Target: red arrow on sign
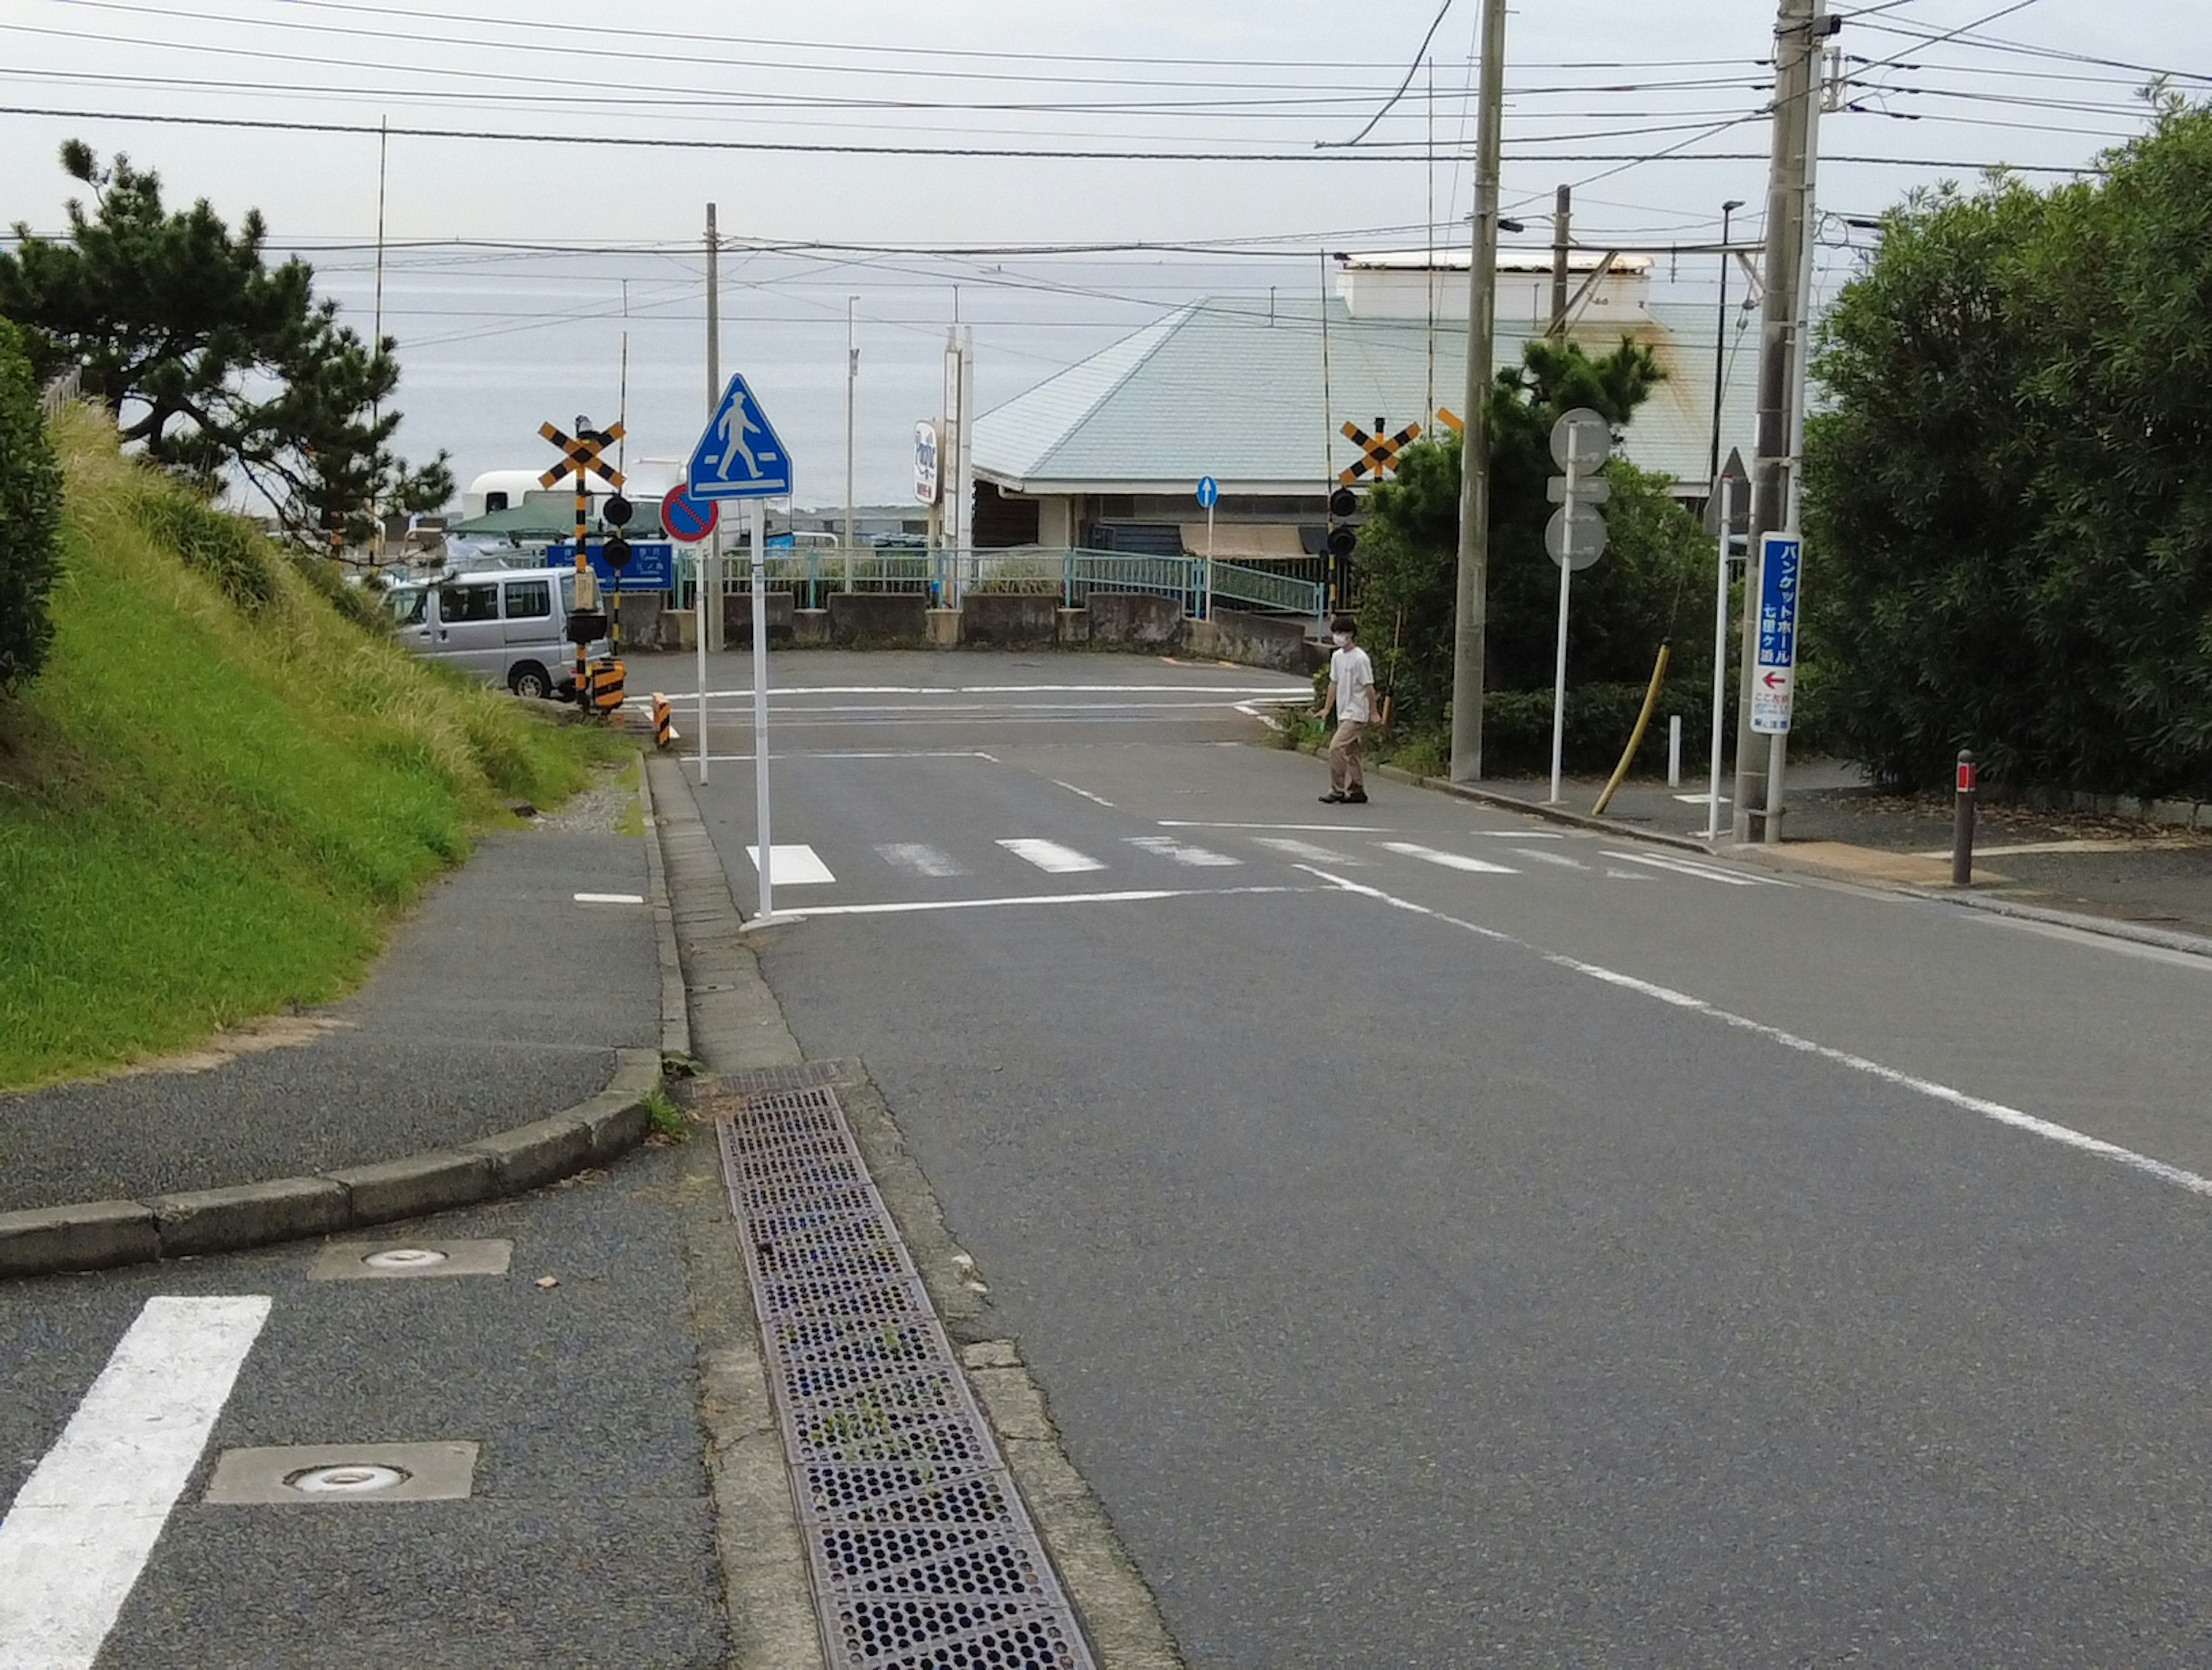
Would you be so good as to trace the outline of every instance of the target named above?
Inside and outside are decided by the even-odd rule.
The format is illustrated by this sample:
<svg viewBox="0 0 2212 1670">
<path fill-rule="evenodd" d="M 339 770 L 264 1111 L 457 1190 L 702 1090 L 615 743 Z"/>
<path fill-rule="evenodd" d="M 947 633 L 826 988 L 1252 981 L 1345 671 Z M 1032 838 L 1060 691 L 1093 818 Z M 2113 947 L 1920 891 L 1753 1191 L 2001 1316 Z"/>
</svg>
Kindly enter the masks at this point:
<svg viewBox="0 0 2212 1670">
<path fill-rule="evenodd" d="M 1778 671 L 1771 670 L 1763 674 L 1763 682 L 1770 689 L 1786 681 L 1785 677 Z"/>
</svg>

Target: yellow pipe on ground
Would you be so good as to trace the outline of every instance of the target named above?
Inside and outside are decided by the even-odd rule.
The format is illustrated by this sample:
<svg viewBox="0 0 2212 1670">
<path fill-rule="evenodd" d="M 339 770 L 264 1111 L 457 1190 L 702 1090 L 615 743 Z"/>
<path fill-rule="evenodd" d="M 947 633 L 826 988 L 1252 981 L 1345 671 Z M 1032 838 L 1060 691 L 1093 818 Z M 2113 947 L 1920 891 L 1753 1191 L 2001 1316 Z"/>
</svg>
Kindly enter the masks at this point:
<svg viewBox="0 0 2212 1670">
<path fill-rule="evenodd" d="M 1638 719 L 1620 762 L 1593 808 L 1593 816 L 1601 815 L 1630 768 L 1633 758 L 1645 734 L 1657 700 L 1670 654 L 1670 644 L 1662 641 Z"/>
</svg>

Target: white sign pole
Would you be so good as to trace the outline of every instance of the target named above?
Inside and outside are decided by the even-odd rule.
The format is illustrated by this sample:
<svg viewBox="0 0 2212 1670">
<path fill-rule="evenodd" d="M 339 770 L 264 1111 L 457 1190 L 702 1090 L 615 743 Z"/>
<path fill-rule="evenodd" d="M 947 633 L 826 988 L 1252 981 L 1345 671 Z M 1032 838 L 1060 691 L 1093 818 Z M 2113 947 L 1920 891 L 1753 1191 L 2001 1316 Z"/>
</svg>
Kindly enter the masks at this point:
<svg viewBox="0 0 2212 1670">
<path fill-rule="evenodd" d="M 1214 562 L 1213 547 L 1214 528 L 1214 501 L 1209 501 L 1206 507 L 1207 514 L 1206 547 L 1204 596 L 1204 617 L 1211 620 L 1214 584 Z"/>
<path fill-rule="evenodd" d="M 767 920 L 773 914 L 772 860 L 768 719 L 767 610 L 764 540 L 765 507 L 761 497 L 748 500 L 750 541 L 750 578 L 753 682 L 753 738 L 756 774 L 756 812 L 758 858 L 758 920 Z"/>
<path fill-rule="evenodd" d="M 1718 840 L 1720 792 L 1723 767 L 1725 682 L 1728 618 L 1728 556 L 1734 517 L 1736 484 L 1734 476 L 1723 476 L 1719 484 L 1722 507 L 1717 549 L 1714 646 L 1711 701 L 1712 708 L 1709 792 L 1709 815 L 1705 839 Z"/>
<path fill-rule="evenodd" d="M 694 608 L 698 712 L 697 720 L 698 779 L 702 786 L 708 780 L 707 635 L 709 553 L 720 538 L 718 531 L 707 540 L 691 545 L 695 573 Z"/>
<path fill-rule="evenodd" d="M 1581 427 L 1576 424 L 1569 428 L 1563 509 L 1567 531 L 1559 560 L 1560 572 L 1556 655 L 1550 804 L 1561 802 L 1565 705 L 1570 593 L 1574 542 L 1572 535 L 1579 507 L 1577 494 Z"/>
</svg>

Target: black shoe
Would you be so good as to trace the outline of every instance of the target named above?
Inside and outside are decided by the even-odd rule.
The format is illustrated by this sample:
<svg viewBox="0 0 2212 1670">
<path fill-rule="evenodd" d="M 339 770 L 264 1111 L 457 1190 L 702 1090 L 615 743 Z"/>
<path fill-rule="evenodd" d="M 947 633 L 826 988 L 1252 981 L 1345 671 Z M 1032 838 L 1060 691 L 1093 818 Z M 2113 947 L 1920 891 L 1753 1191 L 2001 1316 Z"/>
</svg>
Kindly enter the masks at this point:
<svg viewBox="0 0 2212 1670">
<path fill-rule="evenodd" d="M 1336 798 L 1348 804 L 1368 804 L 1368 798 L 1363 790 L 1355 789 L 1348 793 Z"/>
<path fill-rule="evenodd" d="M 1341 792 L 1333 791 L 1317 798 L 1322 804 L 1341 804 L 1346 802 L 1349 797 Z"/>
</svg>

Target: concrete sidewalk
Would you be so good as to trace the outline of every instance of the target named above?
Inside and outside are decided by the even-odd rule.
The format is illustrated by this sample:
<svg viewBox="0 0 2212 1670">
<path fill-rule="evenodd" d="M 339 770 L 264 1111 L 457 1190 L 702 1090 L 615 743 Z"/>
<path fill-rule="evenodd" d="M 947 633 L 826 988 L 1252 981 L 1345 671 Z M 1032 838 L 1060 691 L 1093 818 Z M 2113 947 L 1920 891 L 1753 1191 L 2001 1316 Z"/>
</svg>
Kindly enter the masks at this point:
<svg viewBox="0 0 2212 1670">
<path fill-rule="evenodd" d="M 301 1041 L 229 1055 L 204 1052 L 177 1069 L 147 1071 L 0 1096 L 0 1212 L 148 1197 L 326 1173 L 476 1142 L 592 1099 L 616 1077 L 619 1049 L 659 1051 L 660 986 L 653 915 L 643 904 L 580 904 L 579 892 L 648 896 L 646 843 L 616 831 L 635 794 L 608 784 L 535 829 L 487 835 L 468 862 L 434 885 L 395 932 L 365 986 L 353 996 L 274 1029 Z"/>
<path fill-rule="evenodd" d="M 1973 899 L 2119 924 L 2127 929 L 2212 938 L 2212 837 L 2203 832 L 2109 817 L 1985 803 L 1978 807 Z M 1948 796 L 1914 797 L 1876 792 L 1854 767 L 1817 760 L 1791 766 L 1784 843 L 1745 850 L 1745 858 L 1881 885 L 1948 890 L 1954 805 Z M 1687 776 L 1680 788 L 1640 778 L 1622 785 L 1604 815 L 1609 821 L 1661 837 L 1706 843 L 1705 780 Z M 1502 779 L 1482 782 L 1481 789 L 1534 807 L 1547 802 L 1549 780 Z M 1601 780 L 1571 779 L 1564 783 L 1559 810 L 1587 817 L 1603 786 Z M 1735 850 L 1729 831 L 1733 776 L 1723 777 L 1719 854 Z"/>
</svg>

